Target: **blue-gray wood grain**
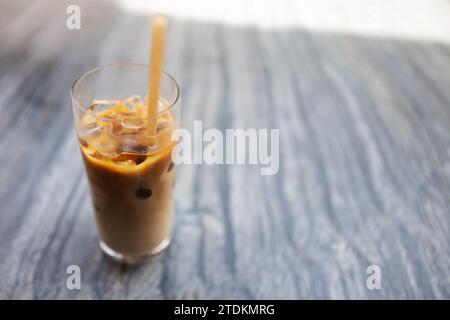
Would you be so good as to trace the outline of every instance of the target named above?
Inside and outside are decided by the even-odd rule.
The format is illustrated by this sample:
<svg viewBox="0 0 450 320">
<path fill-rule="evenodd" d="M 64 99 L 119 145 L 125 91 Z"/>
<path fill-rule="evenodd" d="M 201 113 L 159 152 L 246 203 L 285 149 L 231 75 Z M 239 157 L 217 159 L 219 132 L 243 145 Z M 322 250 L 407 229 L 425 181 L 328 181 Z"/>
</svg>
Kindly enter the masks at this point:
<svg viewBox="0 0 450 320">
<path fill-rule="evenodd" d="M 73 127 L 69 91 L 74 79 L 93 66 L 119 61 L 147 62 L 148 52 L 148 20 L 144 15 L 121 14 L 111 5 L 80 1 L 83 17 L 81 30 L 69 30 L 65 28 L 66 2 L 1 1 L 0 11 L 0 298 L 74 298 L 78 299 L 213 298 L 450 298 L 450 46 L 446 44 L 306 31 L 301 29 L 260 30 L 255 28 L 220 25 L 172 18 L 168 35 L 165 68 L 179 80 L 182 90 L 183 124 L 188 127 L 196 120 L 203 120 L 204 127 L 231 128 L 280 128 L 280 169 L 278 175 L 262 177 L 255 166 L 180 166 L 177 170 L 176 201 L 176 222 L 173 241 L 169 249 L 150 263 L 137 266 L 125 266 L 111 262 L 99 250 L 87 185 Z M 369 290 L 366 286 L 366 267 L 377 264 L 381 270 L 381 290 Z M 81 290 L 68 290 L 66 268 L 73 264 L 81 266 Z"/>
</svg>

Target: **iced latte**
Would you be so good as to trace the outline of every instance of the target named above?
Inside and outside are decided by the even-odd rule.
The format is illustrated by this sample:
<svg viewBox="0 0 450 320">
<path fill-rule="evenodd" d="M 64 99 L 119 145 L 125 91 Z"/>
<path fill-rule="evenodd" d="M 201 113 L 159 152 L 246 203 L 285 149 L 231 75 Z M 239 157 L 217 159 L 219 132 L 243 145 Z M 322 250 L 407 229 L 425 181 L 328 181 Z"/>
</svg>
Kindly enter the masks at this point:
<svg viewBox="0 0 450 320">
<path fill-rule="evenodd" d="M 100 245 L 107 254 L 121 261 L 130 262 L 137 261 L 144 257 L 158 253 L 166 247 L 170 240 L 173 217 L 173 189 L 175 181 L 175 168 L 170 156 L 177 140 L 171 136 L 177 126 L 176 112 L 173 107 L 178 98 L 177 86 L 173 79 L 167 76 L 168 85 L 162 91 L 166 93 L 166 100 L 161 96 L 156 116 L 149 120 L 146 99 L 139 95 L 132 95 L 119 98 L 106 98 L 96 99 L 89 90 L 89 96 L 85 97 L 82 89 L 83 83 L 79 84 L 80 88 L 74 86 L 75 114 L 78 139 L 87 174 L 100 240 Z M 151 119 L 152 131 L 147 130 Z M 133 64 L 134 68 L 145 67 Z"/>
</svg>

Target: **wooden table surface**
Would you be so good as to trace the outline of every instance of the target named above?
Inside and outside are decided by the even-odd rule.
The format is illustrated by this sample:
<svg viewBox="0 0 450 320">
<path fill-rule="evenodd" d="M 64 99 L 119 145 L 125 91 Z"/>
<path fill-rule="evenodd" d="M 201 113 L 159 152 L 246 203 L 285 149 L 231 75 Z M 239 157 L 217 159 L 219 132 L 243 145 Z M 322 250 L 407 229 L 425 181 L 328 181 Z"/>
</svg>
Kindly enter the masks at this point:
<svg viewBox="0 0 450 320">
<path fill-rule="evenodd" d="M 148 18 L 144 15 L 122 13 L 110 3 L 74 1 L 83 9 L 81 30 L 68 30 L 65 26 L 67 1 L 5 1 L 1 0 L 0 9 L 0 298 L 43 299 L 250 298 L 266 299 L 275 298 L 450 298 L 450 48 L 449 44 L 309 31 L 298 28 L 266 29 L 210 23 L 171 17 L 165 67 L 180 82 L 182 94 L 183 124 L 188 127 L 196 120 L 203 120 L 204 127 L 229 128 L 280 128 L 280 170 L 275 176 L 261 176 L 256 166 L 185 165 L 177 167 L 176 222 L 172 244 L 167 251 L 146 264 L 127 266 L 111 262 L 99 249 L 87 183 L 73 127 L 69 90 L 75 78 L 94 66 L 120 61 L 146 62 L 148 54 Z M 66 289 L 66 267 L 77 264 L 81 269 L 81 290 Z M 369 290 L 366 285 L 369 265 L 378 265 L 381 272 L 381 290 Z"/>
</svg>

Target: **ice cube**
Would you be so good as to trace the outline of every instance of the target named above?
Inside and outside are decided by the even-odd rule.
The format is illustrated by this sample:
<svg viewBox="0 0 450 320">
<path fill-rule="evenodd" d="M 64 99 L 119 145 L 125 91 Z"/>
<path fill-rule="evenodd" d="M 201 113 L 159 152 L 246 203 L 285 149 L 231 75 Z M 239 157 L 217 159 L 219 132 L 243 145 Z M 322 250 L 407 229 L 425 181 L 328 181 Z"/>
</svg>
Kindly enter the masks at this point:
<svg viewBox="0 0 450 320">
<path fill-rule="evenodd" d="M 147 148 L 147 154 L 151 154 L 158 150 L 158 145 L 156 142 L 156 136 L 142 135 L 137 137 L 136 136 L 136 141 L 141 144 L 145 145 Z"/>
<path fill-rule="evenodd" d="M 129 111 L 131 112 L 115 112 L 113 113 L 116 120 L 123 119 L 132 119 L 133 117 L 136 118 L 136 114 L 137 113 Z"/>
<path fill-rule="evenodd" d="M 132 119 L 128 118 L 130 119 L 123 119 L 121 122 L 123 128 L 134 130 L 144 130 L 146 129 L 144 125 L 145 125 L 143 120 L 139 119 Z"/>
<path fill-rule="evenodd" d="M 139 135 L 143 134 L 146 130 L 145 126 L 143 121 L 138 119 L 119 119 L 121 120 L 117 120 L 113 121 L 110 132 L 112 136 L 118 137 L 125 136 L 132 136 Z"/>
<path fill-rule="evenodd" d="M 162 121 L 158 123 L 157 126 L 157 133 L 162 130 L 170 126 L 170 125 L 169 121 Z"/>
<path fill-rule="evenodd" d="M 118 159 L 121 160 L 127 159 L 132 160 L 137 164 L 139 164 L 145 161 L 149 152 L 149 147 L 136 141 L 130 140 L 123 140 L 121 148 L 122 152 Z"/>
<path fill-rule="evenodd" d="M 97 159 L 103 159 L 103 157 L 98 151 L 92 150 L 94 151 L 91 151 L 88 153 L 89 155 L 90 156 Z"/>
<path fill-rule="evenodd" d="M 81 125 L 84 126 L 84 125 L 92 123 L 97 121 L 97 117 L 96 117 L 91 113 L 86 113 L 81 119 Z"/>
<path fill-rule="evenodd" d="M 133 95 L 127 98 L 115 99 L 96 99 L 92 101 L 87 110 L 94 113 L 101 113 L 109 109 L 116 108 L 119 106 L 126 111 L 137 111 L 138 107 L 143 105 L 143 101 L 141 97 L 137 95 Z"/>
<path fill-rule="evenodd" d="M 131 140 L 124 140 L 122 143 L 122 152 L 125 153 L 140 155 L 145 155 L 148 153 L 149 149 L 147 145 Z"/>
<path fill-rule="evenodd" d="M 97 143 L 95 147 L 102 155 L 113 158 L 120 154 L 120 147 L 118 143 L 112 140 L 102 140 Z"/>
<path fill-rule="evenodd" d="M 102 129 L 98 124 L 97 122 L 91 122 L 81 127 L 78 131 L 79 138 L 87 142 L 91 139 L 92 139 L 100 135 Z"/>
<path fill-rule="evenodd" d="M 113 162 L 118 165 L 123 166 L 134 166 L 135 164 L 136 163 L 132 160 L 131 159 L 119 160 L 114 159 Z"/>
<path fill-rule="evenodd" d="M 140 155 L 124 153 L 121 153 L 120 155 L 113 159 L 114 162 L 120 165 L 137 165 L 145 161 L 147 157 L 146 155 Z"/>
<path fill-rule="evenodd" d="M 93 112 L 96 113 L 102 112 L 109 109 L 114 107 L 115 106 L 120 103 L 120 99 L 98 99 L 92 101 L 90 106 L 89 106 L 88 110 Z"/>
<path fill-rule="evenodd" d="M 89 145 L 87 141 L 83 139 L 79 138 L 79 142 L 81 146 L 82 145 L 84 147 L 88 147 Z"/>
<path fill-rule="evenodd" d="M 124 99 L 122 103 L 130 110 L 136 110 L 137 107 L 143 102 L 142 98 L 138 95 L 133 95 L 129 97 L 125 99 Z"/>
</svg>

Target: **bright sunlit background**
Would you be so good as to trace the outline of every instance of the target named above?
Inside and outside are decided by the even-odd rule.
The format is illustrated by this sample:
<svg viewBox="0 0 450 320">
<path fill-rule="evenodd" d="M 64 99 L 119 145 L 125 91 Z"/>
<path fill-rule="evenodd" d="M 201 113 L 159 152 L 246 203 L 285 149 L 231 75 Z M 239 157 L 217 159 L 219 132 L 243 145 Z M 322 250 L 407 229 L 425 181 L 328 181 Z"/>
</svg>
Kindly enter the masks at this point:
<svg viewBox="0 0 450 320">
<path fill-rule="evenodd" d="M 136 13 L 151 13 L 158 12 L 181 18 L 193 19 L 198 21 L 217 22 L 234 25 L 253 25 L 263 28 L 285 28 L 300 27 L 315 31 L 327 31 L 410 39 L 450 43 L 450 1 L 444 0 L 354 0 L 267 0 L 263 1 L 255 0 L 246 1 L 236 0 L 219 1 L 199 0 L 116 0 L 120 6 Z"/>
</svg>

